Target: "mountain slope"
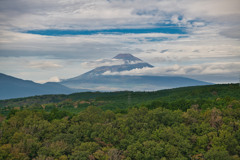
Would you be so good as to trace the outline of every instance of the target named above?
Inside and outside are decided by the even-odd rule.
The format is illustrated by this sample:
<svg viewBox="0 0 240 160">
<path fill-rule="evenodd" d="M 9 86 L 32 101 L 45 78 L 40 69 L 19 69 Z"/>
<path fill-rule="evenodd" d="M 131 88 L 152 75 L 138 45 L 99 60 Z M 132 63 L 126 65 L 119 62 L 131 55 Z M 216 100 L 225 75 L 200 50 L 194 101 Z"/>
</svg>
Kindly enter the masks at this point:
<svg viewBox="0 0 240 160">
<path fill-rule="evenodd" d="M 17 98 L 31 96 L 37 95 L 52 94 L 68 94 L 80 91 L 78 90 L 71 89 L 67 87 L 57 83 L 51 82 L 43 84 L 39 84 L 32 81 L 26 80 L 24 80 L 10 76 L 0 73 L 0 99 L 4 99 Z"/>
<path fill-rule="evenodd" d="M 120 54 L 112 58 L 115 59 L 122 60 L 124 64 L 120 65 L 104 66 L 98 67 L 94 69 L 79 76 L 62 81 L 61 84 L 73 88 L 85 88 L 95 90 L 105 91 L 122 90 L 132 90 L 136 91 L 149 90 L 147 91 L 154 90 L 181 87 L 185 86 L 206 85 L 211 84 L 206 82 L 196 80 L 184 77 L 162 76 L 137 76 L 115 75 L 104 75 L 105 72 L 115 72 L 128 71 L 134 69 L 140 69 L 146 67 L 153 68 L 153 66 L 130 54 Z"/>
</svg>

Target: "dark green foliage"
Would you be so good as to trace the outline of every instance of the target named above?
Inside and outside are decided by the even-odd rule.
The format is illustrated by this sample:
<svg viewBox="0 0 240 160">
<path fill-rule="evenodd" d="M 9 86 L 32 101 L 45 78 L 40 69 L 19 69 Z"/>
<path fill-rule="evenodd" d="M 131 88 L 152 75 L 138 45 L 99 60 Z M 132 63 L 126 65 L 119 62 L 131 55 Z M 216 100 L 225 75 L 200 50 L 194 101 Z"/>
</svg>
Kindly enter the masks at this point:
<svg viewBox="0 0 240 160">
<path fill-rule="evenodd" d="M 15 115 L 17 111 L 18 112 L 19 111 L 15 109 L 11 109 L 7 116 L 7 120 L 8 119 Z"/>
<path fill-rule="evenodd" d="M 71 114 L 67 113 L 69 112 L 58 110 L 57 108 L 53 108 L 55 109 L 52 109 L 48 116 L 48 120 L 50 121 L 56 119 L 61 119 Z"/>
<path fill-rule="evenodd" d="M 234 85 L 195 87 L 167 90 L 163 92 L 151 92 L 139 93 L 131 92 L 132 96 L 131 102 L 122 103 L 129 97 L 129 92 L 117 92 L 112 95 L 109 93 L 82 93 L 83 96 L 91 95 L 91 99 L 77 99 L 79 94 L 73 94 L 71 99 L 65 99 L 59 103 L 36 104 L 21 108 L 18 107 L 9 111 L 7 118 L 0 121 L 0 159 L 40 159 L 53 159 L 64 160 L 69 159 L 76 160 L 80 159 L 103 160 L 113 159 L 118 160 L 122 159 L 157 160 L 187 160 L 191 159 L 196 160 L 238 160 L 240 156 L 240 113 L 239 89 Z M 148 99 L 148 103 L 137 99 L 137 97 L 144 99 Z M 148 95 L 153 96 L 152 100 L 146 96 Z M 117 104 L 117 109 L 113 108 L 115 103 Z M 72 114 L 75 110 L 80 113 Z M 103 97 L 94 97 L 97 94 Z M 230 92 L 235 92 L 235 96 Z M 209 96 L 204 98 L 202 95 Z M 179 95 L 183 93 L 187 95 Z"/>
<path fill-rule="evenodd" d="M 240 126 L 239 119 L 240 113 L 239 109 L 226 108 L 222 110 L 215 108 L 202 111 L 192 108 L 184 112 L 180 110 L 173 110 L 165 109 L 160 107 L 152 110 L 143 107 L 129 109 L 127 114 L 116 114 L 111 111 L 103 111 L 96 107 L 90 107 L 73 117 L 66 116 L 57 110 L 47 113 L 48 112 L 30 111 L 26 110 L 17 112 L 7 120 L 2 122 L 1 128 L 0 151 L 2 159 L 94 159 L 110 159 L 110 157 L 118 159 L 144 159 L 148 160 L 157 159 L 202 159 L 239 159 L 240 154 L 239 131 Z M 56 119 L 51 118 L 56 117 Z"/>
</svg>

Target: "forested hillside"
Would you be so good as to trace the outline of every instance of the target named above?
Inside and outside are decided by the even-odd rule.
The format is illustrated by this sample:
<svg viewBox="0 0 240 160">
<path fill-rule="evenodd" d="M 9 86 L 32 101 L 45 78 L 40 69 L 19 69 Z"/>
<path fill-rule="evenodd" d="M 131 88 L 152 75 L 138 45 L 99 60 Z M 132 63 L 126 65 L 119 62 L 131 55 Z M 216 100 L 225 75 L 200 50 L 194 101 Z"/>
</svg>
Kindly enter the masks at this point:
<svg viewBox="0 0 240 160">
<path fill-rule="evenodd" d="M 180 109 L 185 111 L 193 105 L 198 105 L 202 109 L 213 108 L 214 106 L 220 108 L 225 106 L 230 105 L 236 106 L 240 99 L 240 88 L 238 84 L 224 84 L 220 85 L 210 85 L 204 86 L 186 87 L 173 89 L 163 90 L 152 92 L 133 92 L 129 91 L 113 92 L 90 92 L 78 93 L 67 95 L 48 95 L 6 100 L 0 100 L 0 114 L 7 115 L 12 109 L 19 110 L 25 109 L 36 110 L 41 110 L 50 111 L 54 108 L 61 110 L 70 112 L 75 114 L 85 109 L 90 106 L 96 106 L 104 110 L 112 110 L 115 112 L 126 112 L 127 109 L 131 107 L 137 107 L 144 106 L 152 109 L 157 106 L 161 106 L 168 109 Z"/>
<path fill-rule="evenodd" d="M 2 111 L 7 116 L 1 115 L 0 120 L 0 159 L 8 159 L 65 160 L 69 159 L 73 160 L 77 159 L 105 160 L 109 159 L 114 160 L 126 159 L 149 160 L 178 160 L 186 160 L 190 159 L 199 160 L 238 160 L 240 156 L 240 98 L 239 85 L 235 84 L 228 84 L 224 85 L 215 85 L 209 86 L 181 88 L 154 92 L 125 92 L 103 93 L 82 93 L 78 94 L 34 97 L 23 99 L 18 99 L 6 101 L 1 101 Z M 41 98 L 45 103 L 37 103 Z"/>
<path fill-rule="evenodd" d="M 8 119 L 1 123 L 0 155 L 0 159 L 46 159 L 50 160 L 59 159 L 59 160 L 70 159 L 82 160 L 87 159 L 146 159 L 150 160 L 157 159 L 170 159 L 174 160 L 179 159 L 199 159 L 218 160 L 239 159 L 240 153 L 240 131 L 239 126 L 240 108 L 234 109 L 230 107 L 223 109 L 214 108 L 203 111 L 195 107 L 193 107 L 185 112 L 178 110 L 174 110 L 165 109 L 159 106 L 158 108 L 151 110 L 144 107 L 129 109 L 127 114 L 116 114 L 111 111 L 103 111 L 96 107 L 90 107 L 74 116 L 69 116 L 60 111 L 55 111 L 48 113 L 44 111 L 32 111 L 26 110 L 17 112 L 9 116 Z"/>
</svg>

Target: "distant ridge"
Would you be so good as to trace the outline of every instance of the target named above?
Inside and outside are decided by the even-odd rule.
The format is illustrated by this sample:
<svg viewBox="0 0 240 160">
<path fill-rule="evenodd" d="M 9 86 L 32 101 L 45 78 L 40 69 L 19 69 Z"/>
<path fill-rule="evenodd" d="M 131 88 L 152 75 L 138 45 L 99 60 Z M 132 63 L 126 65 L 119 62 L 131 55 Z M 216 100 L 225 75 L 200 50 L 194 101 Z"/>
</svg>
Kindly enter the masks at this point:
<svg viewBox="0 0 240 160">
<path fill-rule="evenodd" d="M 71 89 L 58 83 L 53 82 L 49 82 L 44 84 L 39 84 L 29 80 L 24 80 L 7 75 L 0 73 L 0 99 L 7 99 L 25 97 L 38 95 L 53 94 L 68 94 L 76 92 L 80 92 L 82 90 L 77 90 Z"/>
<path fill-rule="evenodd" d="M 37 95 L 56 94 L 68 94 L 77 92 L 94 91 L 121 91 L 125 90 L 134 91 L 155 91 L 157 90 L 173 88 L 189 86 L 207 85 L 212 84 L 205 82 L 196 80 L 189 78 L 184 77 L 164 76 L 144 76 L 122 75 L 107 75 L 103 73 L 108 72 L 114 72 L 119 73 L 123 71 L 129 71 L 135 69 L 149 68 L 153 68 L 154 66 L 130 54 L 119 54 L 112 58 L 114 62 L 116 59 L 122 61 L 121 65 L 104 66 L 98 67 L 83 74 L 69 79 L 64 80 L 58 83 L 56 82 L 50 82 L 43 84 L 36 83 L 32 81 L 28 80 L 24 80 L 0 73 L 0 100 L 5 99 L 17 98 L 33 96 Z"/>
</svg>

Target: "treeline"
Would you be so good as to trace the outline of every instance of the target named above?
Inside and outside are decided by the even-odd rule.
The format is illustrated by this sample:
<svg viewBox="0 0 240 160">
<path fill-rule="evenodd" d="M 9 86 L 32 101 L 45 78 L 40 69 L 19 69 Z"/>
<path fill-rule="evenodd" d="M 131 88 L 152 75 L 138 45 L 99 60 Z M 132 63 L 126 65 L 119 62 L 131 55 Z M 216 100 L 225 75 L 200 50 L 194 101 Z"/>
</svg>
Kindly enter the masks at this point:
<svg viewBox="0 0 240 160">
<path fill-rule="evenodd" d="M 114 112 L 109 110 L 105 111 L 97 107 L 89 107 L 76 115 L 74 115 L 68 112 L 54 109 L 50 112 L 42 111 L 25 110 L 19 111 L 14 110 L 10 112 L 7 118 L 0 123 L 0 159 L 18 159 L 26 160 L 30 159 L 41 160 L 69 160 L 105 160 L 109 159 L 114 160 L 126 159 L 141 160 L 187 160 L 191 159 L 198 160 L 238 160 L 240 156 L 240 108 L 229 106 L 202 110 L 198 105 L 194 105 L 185 111 L 178 109 L 168 109 L 164 108 L 159 104 L 155 103 L 151 109 L 151 105 L 126 110 L 126 113 Z"/>
<path fill-rule="evenodd" d="M 199 86 L 191 87 L 186 87 L 173 89 L 163 90 L 152 92 L 133 92 L 129 91 L 113 92 L 91 92 L 77 93 L 69 95 L 48 95 L 31 97 L 25 98 L 13 99 L 0 101 L 0 114 L 5 115 L 5 116 L 13 109 L 23 110 L 23 109 L 51 111 L 53 108 L 57 108 L 60 110 L 76 113 L 80 112 L 85 109 L 89 106 L 96 106 L 104 110 L 111 110 L 115 112 L 125 112 L 129 107 L 136 106 L 134 107 L 146 106 L 150 109 L 153 109 L 155 105 L 165 108 L 174 110 L 179 109 L 186 111 L 191 106 L 197 104 L 202 109 L 217 107 L 220 109 L 228 105 L 232 105 L 233 107 L 238 106 L 240 98 L 240 88 L 238 84 L 224 84 L 220 85 Z"/>
<path fill-rule="evenodd" d="M 195 99 L 187 99 L 181 98 L 169 100 L 168 97 L 160 98 L 155 100 L 138 103 L 131 103 L 131 99 L 125 98 L 125 104 L 123 100 L 122 101 L 100 100 L 84 100 L 86 101 L 80 100 L 72 101 L 71 98 L 58 103 L 39 104 L 25 105 L 24 106 L 18 105 L 10 107 L 0 107 L 0 115 L 7 116 L 11 112 L 15 110 L 36 110 L 40 111 L 43 110 L 49 112 L 53 110 L 53 109 L 57 109 L 62 111 L 66 111 L 75 114 L 79 113 L 85 109 L 90 106 L 95 106 L 103 110 L 111 110 L 115 113 L 127 113 L 128 109 L 133 107 L 137 108 L 141 107 L 145 107 L 149 109 L 154 109 L 160 106 L 167 109 L 174 110 L 180 109 L 178 110 L 186 111 L 192 107 L 197 107 L 202 110 L 211 109 L 215 107 L 218 109 L 223 109 L 227 107 L 236 108 L 240 108 L 240 102 L 239 98 L 233 98 L 228 96 L 221 98 L 218 96 L 214 97 L 206 97 L 205 99 L 201 98 Z M 122 96 L 118 98 L 123 98 Z"/>
<path fill-rule="evenodd" d="M 222 98 L 228 96 L 232 98 L 240 98 L 240 89 L 239 84 L 220 84 L 216 85 L 198 86 L 190 87 L 186 87 L 171 89 L 162 90 L 149 92 L 134 92 L 130 91 L 108 92 L 88 92 L 76 93 L 68 95 L 47 95 L 30 97 L 5 100 L 0 100 L 0 107 L 6 107 L 6 106 L 10 107 L 39 104 L 57 103 L 69 100 L 75 101 L 84 100 L 109 101 L 114 102 L 117 104 L 122 103 L 127 104 L 129 96 L 131 99 L 131 103 L 136 104 L 157 99 L 164 99 L 170 101 L 181 98 L 186 99 L 200 99 L 215 98 L 217 97 Z"/>
</svg>

